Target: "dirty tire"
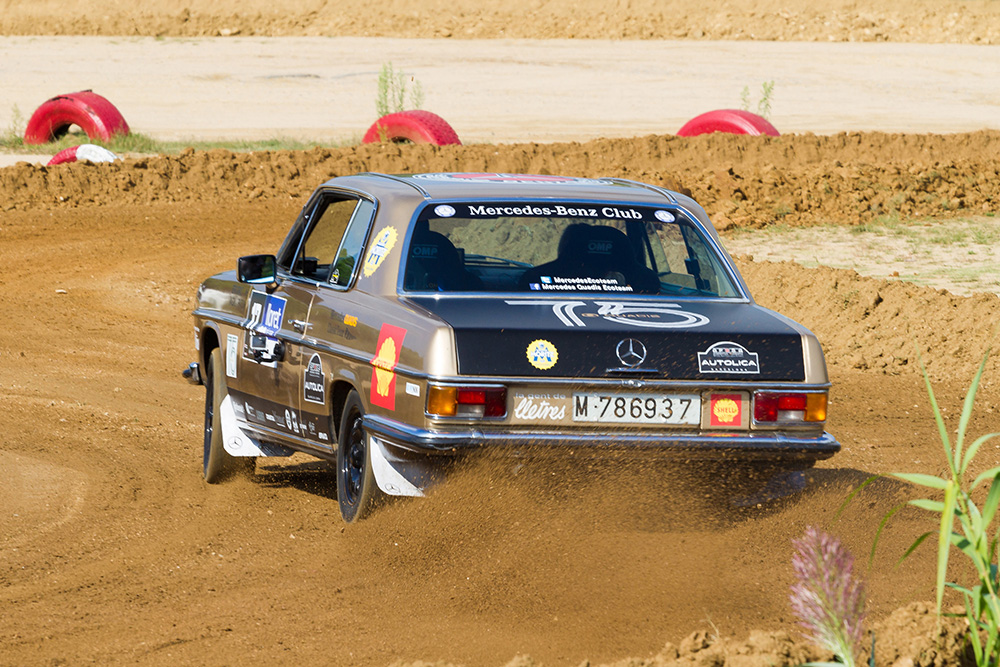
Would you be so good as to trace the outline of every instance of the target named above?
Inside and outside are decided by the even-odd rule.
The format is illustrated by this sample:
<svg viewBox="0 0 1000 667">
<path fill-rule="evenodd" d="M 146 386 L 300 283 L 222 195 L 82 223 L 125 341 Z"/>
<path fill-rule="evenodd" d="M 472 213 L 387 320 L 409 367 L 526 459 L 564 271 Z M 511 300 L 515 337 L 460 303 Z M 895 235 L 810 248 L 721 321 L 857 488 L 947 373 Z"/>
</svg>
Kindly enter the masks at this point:
<svg viewBox="0 0 1000 667">
<path fill-rule="evenodd" d="M 441 117 L 431 112 L 420 110 L 409 110 L 383 116 L 370 127 L 363 138 L 363 143 L 378 143 L 382 141 L 397 142 L 408 141 L 418 144 L 448 145 L 461 143 L 454 129 Z"/>
<path fill-rule="evenodd" d="M 712 111 L 702 114 L 690 120 L 677 132 L 677 136 L 687 137 L 718 132 L 731 134 L 781 136 L 776 128 L 763 117 L 748 111 L 740 110 L 725 109 Z"/>
<path fill-rule="evenodd" d="M 48 143 L 64 136 L 72 125 L 77 125 L 93 140 L 109 141 L 116 135 L 128 135 L 130 131 L 127 123 L 121 113 L 112 103 L 102 96 L 87 90 L 54 97 L 48 100 L 35 110 L 28 122 L 24 136 L 24 143 L 34 145 Z"/>
<path fill-rule="evenodd" d="M 340 423 L 337 457 L 337 493 L 341 515 L 346 523 L 353 523 L 367 517 L 382 496 L 375 480 L 371 465 L 370 444 L 363 427 L 364 408 L 358 393 L 352 390 L 346 399 Z"/>
<path fill-rule="evenodd" d="M 112 162 L 120 159 L 116 154 L 102 147 L 92 144 L 84 144 L 67 148 L 57 153 L 51 158 L 47 164 L 49 166 L 80 161 L 87 161 L 95 163 L 104 162 Z"/>
<path fill-rule="evenodd" d="M 223 482 L 238 476 L 247 476 L 253 473 L 256 462 L 255 457 L 234 457 L 224 450 L 220 407 L 228 392 L 226 384 L 221 348 L 216 347 L 209 355 L 205 378 L 206 398 L 203 467 L 203 477 L 207 483 L 212 484 Z"/>
</svg>

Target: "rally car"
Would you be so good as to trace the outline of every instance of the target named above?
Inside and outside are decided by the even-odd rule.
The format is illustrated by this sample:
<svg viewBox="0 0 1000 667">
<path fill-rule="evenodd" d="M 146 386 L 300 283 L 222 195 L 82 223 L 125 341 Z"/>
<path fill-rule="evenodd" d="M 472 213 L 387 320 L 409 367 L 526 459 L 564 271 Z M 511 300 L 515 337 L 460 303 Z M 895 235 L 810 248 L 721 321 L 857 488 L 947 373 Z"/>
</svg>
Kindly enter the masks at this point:
<svg viewBox="0 0 1000 667">
<path fill-rule="evenodd" d="M 829 384 L 823 353 L 816 336 L 800 325 L 755 303 L 702 208 L 691 198 L 660 187 L 621 179 L 485 173 L 364 174 L 334 178 L 314 191 L 276 254 L 239 257 L 236 269 L 209 278 L 199 287 L 194 320 L 197 360 L 184 371 L 189 380 L 206 386 L 203 475 L 210 484 L 253 469 L 256 457 L 302 452 L 336 462 L 339 506 L 347 523 L 363 518 L 383 495 L 420 496 L 456 461 L 486 451 L 505 456 L 652 456 L 670 460 L 723 460 L 735 466 L 768 463 L 789 469 L 804 468 L 839 451 L 837 440 L 825 431 Z"/>
</svg>

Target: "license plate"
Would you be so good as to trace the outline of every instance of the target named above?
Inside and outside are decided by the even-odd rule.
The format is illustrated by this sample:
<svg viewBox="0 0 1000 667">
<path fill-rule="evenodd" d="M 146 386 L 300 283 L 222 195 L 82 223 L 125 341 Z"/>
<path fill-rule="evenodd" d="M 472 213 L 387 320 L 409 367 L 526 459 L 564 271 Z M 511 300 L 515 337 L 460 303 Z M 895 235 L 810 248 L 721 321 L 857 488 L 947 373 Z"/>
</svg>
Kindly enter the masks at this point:
<svg viewBox="0 0 1000 667">
<path fill-rule="evenodd" d="M 661 395 L 651 394 L 591 393 L 575 393 L 573 399 L 573 420 L 579 422 L 616 423 L 659 425 L 699 425 L 701 418 L 700 396 L 696 394 L 687 395 L 679 394 Z"/>
</svg>

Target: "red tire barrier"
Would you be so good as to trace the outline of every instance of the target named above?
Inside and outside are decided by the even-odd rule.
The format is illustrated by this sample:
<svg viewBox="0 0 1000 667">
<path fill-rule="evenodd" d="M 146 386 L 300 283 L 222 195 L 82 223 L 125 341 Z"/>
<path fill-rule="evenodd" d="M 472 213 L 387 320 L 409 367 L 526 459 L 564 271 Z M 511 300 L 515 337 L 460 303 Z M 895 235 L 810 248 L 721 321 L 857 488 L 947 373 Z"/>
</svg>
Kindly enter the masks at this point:
<svg viewBox="0 0 1000 667">
<path fill-rule="evenodd" d="M 96 163 L 101 162 L 112 162 L 120 159 L 116 154 L 102 147 L 92 144 L 80 144 L 63 150 L 54 155 L 46 165 L 49 166 L 80 161 L 88 161 Z"/>
<path fill-rule="evenodd" d="M 776 128 L 762 116 L 743 110 L 724 109 L 712 111 L 702 114 L 690 120 L 677 132 L 677 136 L 687 137 L 716 132 L 735 134 L 781 136 Z"/>
<path fill-rule="evenodd" d="M 456 132 L 443 118 L 431 112 L 420 110 L 409 110 L 383 116 L 370 127 L 363 138 L 362 143 L 377 143 L 383 140 L 397 142 L 407 140 L 417 144 L 426 143 L 437 145 L 461 144 Z"/>
<path fill-rule="evenodd" d="M 28 122 L 24 136 L 24 143 L 34 145 L 48 143 L 61 137 L 67 133 L 71 125 L 77 125 L 93 140 L 97 139 L 107 141 L 116 135 L 129 135 L 129 125 L 115 106 L 105 98 L 89 90 L 53 97 L 42 104 L 32 115 Z"/>
</svg>

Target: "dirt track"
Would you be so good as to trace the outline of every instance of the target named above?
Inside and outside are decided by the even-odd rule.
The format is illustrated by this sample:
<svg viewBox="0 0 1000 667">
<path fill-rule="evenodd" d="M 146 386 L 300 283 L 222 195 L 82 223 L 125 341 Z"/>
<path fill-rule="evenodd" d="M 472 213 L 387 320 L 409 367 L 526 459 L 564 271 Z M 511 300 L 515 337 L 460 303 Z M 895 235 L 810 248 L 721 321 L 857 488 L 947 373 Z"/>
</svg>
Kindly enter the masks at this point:
<svg viewBox="0 0 1000 667">
<path fill-rule="evenodd" d="M 158 664 L 242 661 L 379 664 L 419 658 L 496 666 L 521 653 L 551 665 L 647 656 L 701 628 L 742 642 L 753 629 L 794 631 L 786 602 L 791 538 L 813 523 L 837 532 L 857 554 L 865 554 L 881 515 L 902 497 L 899 488 L 882 484 L 835 523 L 832 512 L 851 487 L 869 474 L 900 469 L 938 472 L 940 457 L 912 351 L 916 341 L 952 410 L 986 343 L 1000 305 L 994 296 L 961 298 L 918 287 L 862 279 L 851 272 L 742 263 L 756 298 L 811 326 L 824 342 L 834 379 L 831 430 L 844 442 L 844 452 L 816 471 L 813 490 L 797 504 L 733 516 L 707 513 L 681 492 L 651 492 L 660 479 L 573 478 L 545 491 L 533 480 L 508 482 L 506 471 L 476 471 L 427 502 L 399 504 L 357 529 L 341 530 L 330 472 L 305 460 L 266 466 L 253 482 L 208 488 L 198 478 L 202 392 L 183 383 L 177 372 L 191 356 L 190 303 L 197 281 L 243 254 L 275 248 L 319 171 L 330 172 L 336 156 L 259 156 L 241 159 L 224 153 L 114 165 L 0 170 L 5 202 L 29 195 L 1 217 L 0 263 L 27 269 L 0 274 L 0 307 L 14 313 L 0 346 L 4 480 L 11 480 L 1 493 L 3 608 L 0 665 L 55 660 Z M 891 565 L 924 523 L 906 515 L 894 522 L 869 578 L 871 618 L 878 623 L 903 604 L 930 597 L 933 563 L 928 551 L 896 570 Z M 473 149 L 448 154 L 419 147 L 390 147 L 387 155 L 346 149 L 345 168 L 391 170 L 395 160 L 458 169 L 543 167 L 514 146 L 486 163 Z M 569 173 L 607 173 L 611 166 L 587 163 L 587 147 L 569 157 L 554 158 Z M 992 361 L 984 405 L 995 402 L 997 363 Z M 965 140 L 935 148 L 961 161 Z M 973 425 L 984 433 L 995 416 L 988 407 Z M 712 151 L 746 150 L 719 138 Z M 70 188 L 87 194 L 58 202 Z M 611 141 L 594 152 L 611 159 Z M 617 153 L 635 154 L 626 141 Z M 911 627 L 903 642 L 920 637 Z"/>
<path fill-rule="evenodd" d="M 8 316 L 0 348 L 0 664 L 386 664 L 421 660 L 478 665 L 529 664 L 572 665 L 642 658 L 658 664 L 782 664 L 823 657 L 799 643 L 787 601 L 792 539 L 813 523 L 843 538 L 869 579 L 869 624 L 879 635 L 879 667 L 929 648 L 935 622 L 921 602 L 933 598 L 933 554 L 923 548 L 898 569 L 893 564 L 914 536 L 932 527 L 920 515 L 903 512 L 890 523 L 870 571 L 863 564 L 881 516 L 910 492 L 889 482 L 875 484 L 836 521 L 833 514 L 849 490 L 870 474 L 899 470 L 939 474 L 943 463 L 917 366 L 919 349 L 950 416 L 956 413 L 965 385 L 990 342 L 1000 303 L 994 295 L 960 297 L 913 285 L 859 278 L 854 272 L 739 261 L 757 300 L 810 326 L 824 343 L 833 381 L 830 429 L 845 446 L 841 454 L 816 469 L 808 492 L 796 502 L 726 513 L 696 499 L 688 479 L 664 479 L 652 470 L 580 475 L 580 470 L 513 478 L 506 469 L 477 468 L 422 502 L 396 504 L 358 527 L 342 529 L 330 470 L 304 458 L 265 464 L 252 481 L 209 488 L 199 478 L 203 392 L 182 382 L 178 372 L 192 357 L 191 303 L 197 282 L 244 254 L 274 250 L 311 188 L 329 176 L 361 170 L 486 170 L 624 176 L 689 189 L 723 229 L 828 223 L 852 225 L 880 216 L 996 214 L 1000 195 L 1000 134 L 984 132 L 949 136 L 861 134 L 755 140 L 717 136 L 684 140 L 661 136 L 567 144 L 448 148 L 383 146 L 239 156 L 224 151 L 128 161 L 117 165 L 0 168 L 0 307 Z M 514 16 L 422 2 L 418 22 L 411 4 L 386 3 L 375 23 L 366 4 L 297 1 L 278 16 L 256 0 L 215 2 L 213 11 L 183 11 L 188 3 L 159 0 L 137 13 L 102 3 L 102 11 L 61 12 L 64 3 L 7 1 L 0 16 L 0 32 L 204 35 L 223 29 L 255 34 L 347 34 L 438 35 L 558 37 L 672 37 L 745 38 L 750 34 L 805 39 L 996 42 L 996 3 L 889 3 L 875 17 L 844 4 L 761 5 L 751 13 L 708 2 L 684 13 L 675 10 L 645 3 L 574 3 L 584 20 L 559 3 L 505 5 Z M 995 431 L 1000 361 L 991 360 L 972 433 Z M 982 452 L 982 468 L 1000 461 L 995 449 Z"/>
</svg>

